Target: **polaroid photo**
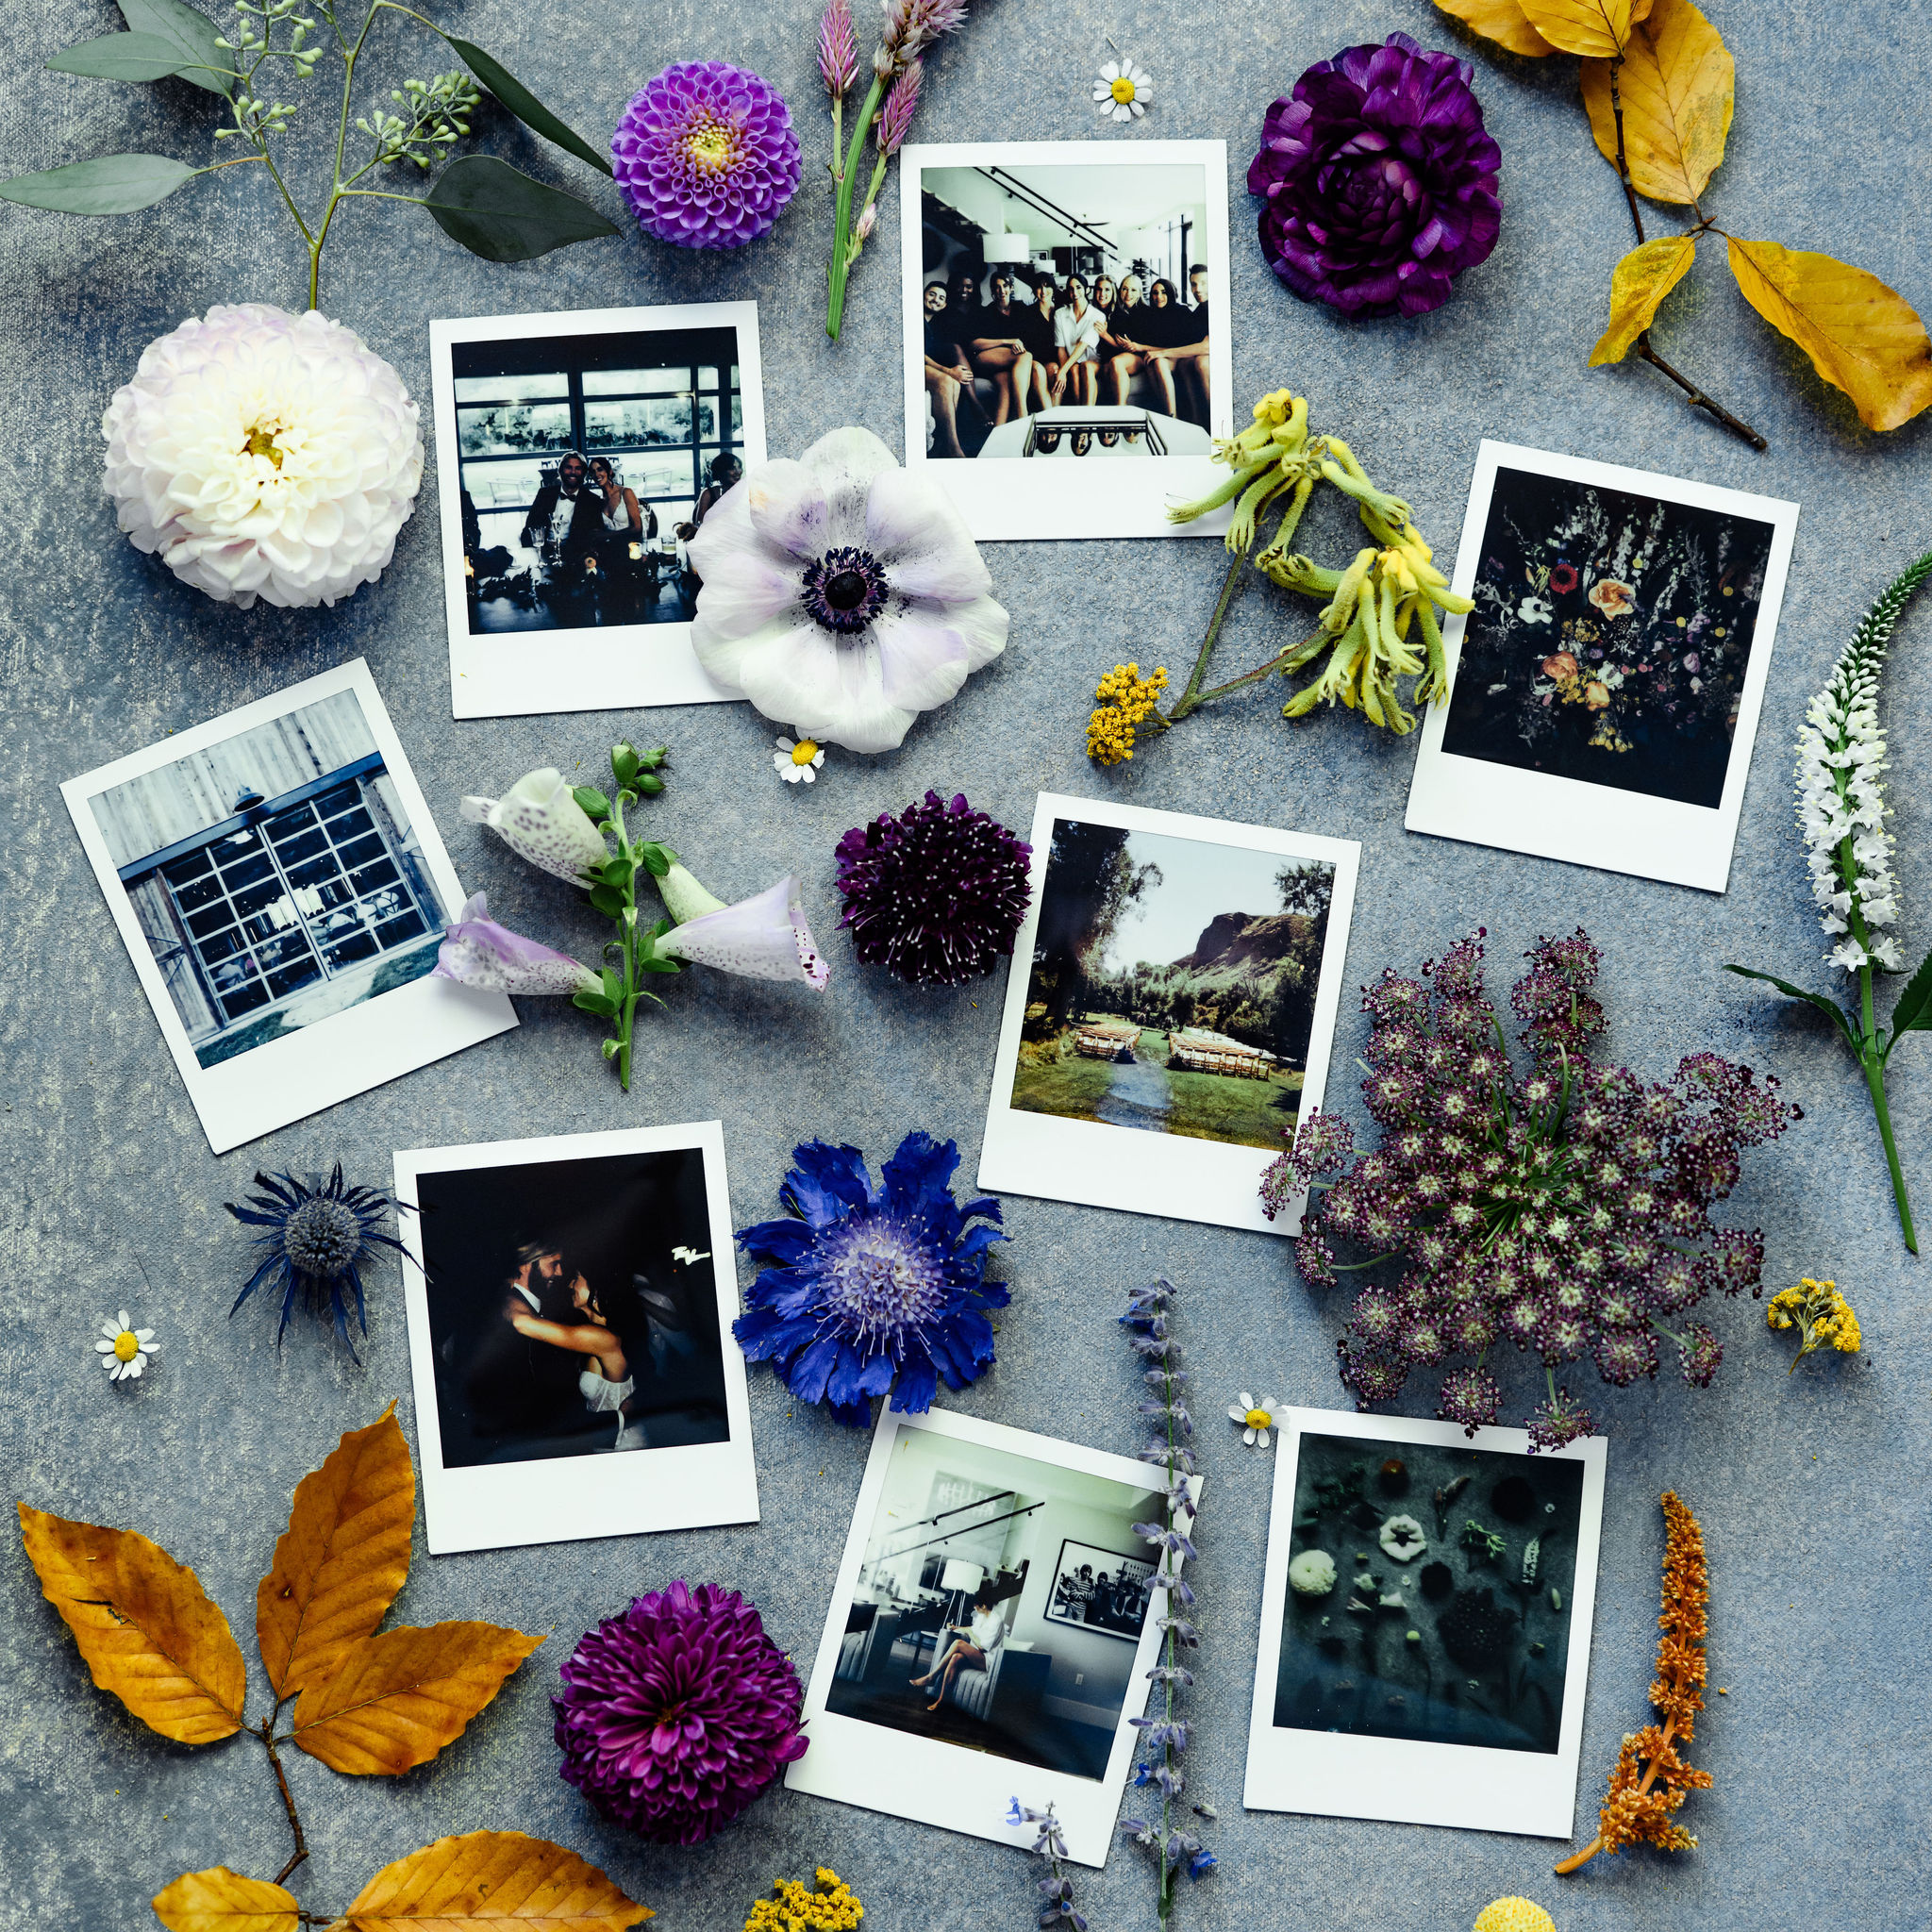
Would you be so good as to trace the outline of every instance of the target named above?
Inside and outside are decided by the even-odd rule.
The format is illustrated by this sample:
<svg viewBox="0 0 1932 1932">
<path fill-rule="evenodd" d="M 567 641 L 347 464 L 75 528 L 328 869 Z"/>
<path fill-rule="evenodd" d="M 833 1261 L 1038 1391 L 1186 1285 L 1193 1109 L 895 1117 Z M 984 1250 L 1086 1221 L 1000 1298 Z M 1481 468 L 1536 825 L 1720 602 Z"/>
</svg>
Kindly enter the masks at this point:
<svg viewBox="0 0 1932 1932">
<path fill-rule="evenodd" d="M 635 708 L 731 700 L 700 667 L 690 641 L 698 584 L 686 547 L 713 503 L 765 455 L 757 304 L 745 301 L 431 322 L 431 370 L 454 717 L 461 718 Z"/>
<path fill-rule="evenodd" d="M 405 1287 L 428 1547 L 436 1554 L 756 1522 L 759 1519 L 743 1359 L 730 1330 L 739 1307 L 722 1126 L 716 1122 L 396 1152 L 396 1197 L 414 1210 L 402 1216 Z"/>
<path fill-rule="evenodd" d="M 1303 1113 L 1324 1096 L 1361 848 L 1350 841 L 1042 792 L 1032 823 L 1032 902 L 1014 948 L 978 1174 L 980 1188 L 1291 1236 L 1299 1232 L 1300 1202 L 1269 1222 L 1258 1195 L 1260 1177 Z"/>
<path fill-rule="evenodd" d="M 1174 525 L 1168 508 L 1209 493 L 1228 474 L 1209 460 L 1213 439 L 1232 436 L 1225 144 L 1215 140 L 1131 142 L 908 144 L 901 153 L 908 468 L 932 466 L 978 540 L 1205 536 L 1225 531 L 1226 510 Z"/>
<path fill-rule="evenodd" d="M 1147 1464 L 956 1413 L 886 1414 L 878 1424 L 804 1707 L 812 1748 L 786 1772 L 790 1789 L 1024 1848 L 1032 1830 L 1006 1823 L 1011 1800 L 1042 1811 L 1052 1802 L 1075 1862 L 1104 1865 L 1138 1738 L 1130 1721 L 1144 1713 L 1160 1639 L 1154 1563 L 1132 1525 L 1159 1513 Z"/>
<path fill-rule="evenodd" d="M 1573 1830 L 1606 1469 L 1604 1439 L 1587 1438 L 1557 1452 L 1530 1455 L 1524 1431 L 1488 1426 L 1469 1440 L 1458 1425 L 1400 1417 L 1290 1408 L 1277 1447 L 1244 1794 L 1246 1808 L 1461 1827 L 1568 1840 Z"/>
<path fill-rule="evenodd" d="M 431 977 L 443 928 L 464 895 L 365 662 L 360 658 L 65 782 L 60 789 L 111 913 L 214 1154 L 223 1153 L 518 1024 L 508 998 Z"/>
<path fill-rule="evenodd" d="M 1406 817 L 1407 829 L 1705 890 L 1724 891 L 1800 508 L 1790 502 L 1485 440 L 1480 445 L 1452 587 L 1476 607 L 1442 625 L 1452 691 L 1425 718 Z"/>
</svg>

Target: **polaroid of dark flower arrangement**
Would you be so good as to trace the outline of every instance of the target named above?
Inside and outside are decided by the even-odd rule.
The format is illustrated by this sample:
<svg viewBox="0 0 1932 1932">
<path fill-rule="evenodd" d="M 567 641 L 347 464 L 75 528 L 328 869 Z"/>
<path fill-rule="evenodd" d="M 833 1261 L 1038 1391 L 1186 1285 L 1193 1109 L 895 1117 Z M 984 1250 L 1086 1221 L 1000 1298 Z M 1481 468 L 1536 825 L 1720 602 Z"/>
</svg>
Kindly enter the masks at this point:
<svg viewBox="0 0 1932 1932">
<path fill-rule="evenodd" d="M 1210 459 L 1214 441 L 1233 435 L 1225 144 L 1222 141 L 1135 141 L 1130 143 L 1009 142 L 908 145 L 902 151 L 901 227 L 907 468 L 932 467 L 978 541 L 1221 535 L 1230 511 L 1178 525 L 1168 507 L 1210 493 L 1224 474 Z"/>
<path fill-rule="evenodd" d="M 722 1125 L 711 1122 L 395 1152 L 393 1161 L 406 1256 L 403 1269 L 428 1547 L 436 1554 L 756 1522 L 759 1514 L 743 1358 L 731 1331 L 740 1307 Z"/>
<path fill-rule="evenodd" d="M 1259 1177 L 1305 1113 L 1322 1103 L 1341 993 L 1361 848 L 1352 841 L 1042 792 L 1031 831 L 1032 898 L 1014 947 L 977 1178 L 980 1188 L 1285 1235 L 1299 1233 L 1300 1202 L 1268 1220 Z"/>
<path fill-rule="evenodd" d="M 1452 587 L 1475 606 L 1443 625 L 1452 687 L 1447 705 L 1432 704 L 1424 726 L 1406 819 L 1408 829 L 1720 892 L 1725 888 L 1799 510 L 1794 503 L 1485 440 L 1479 449 Z"/>
<path fill-rule="evenodd" d="M 787 1770 L 788 1788 L 1025 1849 L 1032 1840 L 1011 1807 L 1054 1808 L 1073 1861 L 1104 1865 L 1148 1703 L 1167 1600 L 1143 1527 L 1158 1528 L 1163 1512 L 1148 1463 L 938 1408 L 920 1414 L 880 1414 L 803 1708 L 811 1748 Z"/>
<path fill-rule="evenodd" d="M 177 733 L 61 785 L 61 791 L 114 921 L 214 1154 L 225 1152 L 518 1024 L 508 998 L 432 976 L 443 928 L 465 897 L 365 661 L 359 659 Z"/>
<path fill-rule="evenodd" d="M 1569 1840 L 1573 1831 L 1606 1470 L 1605 1439 L 1585 1437 L 1557 1451 L 1531 1454 L 1526 1433 L 1383 1415 L 1289 1408 L 1277 1446 L 1244 1793 L 1247 1808 L 1509 1832 Z"/>
</svg>

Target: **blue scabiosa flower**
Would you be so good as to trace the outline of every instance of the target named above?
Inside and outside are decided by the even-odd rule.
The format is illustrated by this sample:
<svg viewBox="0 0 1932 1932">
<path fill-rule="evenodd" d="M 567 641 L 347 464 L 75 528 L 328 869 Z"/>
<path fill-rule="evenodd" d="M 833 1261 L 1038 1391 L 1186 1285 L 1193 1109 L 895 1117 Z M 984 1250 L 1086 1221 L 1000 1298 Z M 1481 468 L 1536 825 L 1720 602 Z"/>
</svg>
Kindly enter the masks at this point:
<svg viewBox="0 0 1932 1932">
<path fill-rule="evenodd" d="M 917 1131 L 906 1137 L 874 1185 L 860 1151 L 814 1140 L 797 1147 L 779 1195 L 791 1217 L 740 1229 L 737 1240 L 750 1257 L 767 1264 L 753 1284 L 734 1332 L 748 1360 L 770 1360 L 795 1399 L 826 1407 L 835 1420 L 855 1427 L 871 1424 L 871 1398 L 891 1392 L 893 1410 L 920 1414 L 929 1408 L 941 1378 L 956 1391 L 974 1381 L 995 1357 L 988 1311 L 1010 1300 L 1005 1285 L 982 1279 L 988 1249 L 999 1240 L 1000 1208 L 990 1196 L 956 1203 L 949 1184 L 960 1159 L 957 1145 Z"/>
<path fill-rule="evenodd" d="M 254 1183 L 265 1191 L 248 1196 L 249 1207 L 224 1204 L 237 1221 L 264 1229 L 253 1243 L 263 1257 L 231 1307 L 231 1318 L 252 1292 L 262 1286 L 282 1296 L 276 1341 L 278 1348 L 299 1294 L 318 1314 L 326 1309 L 353 1357 L 360 1361 L 348 1336 L 347 1316 L 352 1302 L 362 1333 L 368 1332 L 360 1271 L 374 1261 L 377 1245 L 403 1252 L 401 1243 L 382 1230 L 388 1211 L 398 1204 L 377 1190 L 346 1184 L 339 1162 L 325 1184 L 258 1172 Z"/>
</svg>

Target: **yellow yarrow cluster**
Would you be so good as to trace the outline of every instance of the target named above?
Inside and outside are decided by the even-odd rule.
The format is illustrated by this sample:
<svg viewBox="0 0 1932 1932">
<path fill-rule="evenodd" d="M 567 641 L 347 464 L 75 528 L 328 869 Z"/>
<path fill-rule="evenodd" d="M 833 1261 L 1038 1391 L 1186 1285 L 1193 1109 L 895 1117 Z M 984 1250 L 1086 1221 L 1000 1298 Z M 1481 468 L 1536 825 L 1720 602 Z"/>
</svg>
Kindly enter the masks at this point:
<svg viewBox="0 0 1932 1932">
<path fill-rule="evenodd" d="M 774 1880 L 774 1898 L 756 1901 L 742 1932 L 851 1932 L 865 1916 L 861 1903 L 833 1870 L 821 1866 L 815 1874 L 815 1887 L 808 1890 L 800 1880 Z"/>
<path fill-rule="evenodd" d="M 1793 1373 L 1799 1361 L 1815 1349 L 1827 1345 L 1842 1353 L 1858 1353 L 1861 1347 L 1860 1330 L 1855 1311 L 1832 1280 L 1820 1282 L 1805 1277 L 1797 1287 L 1788 1289 L 1774 1296 L 1767 1309 L 1768 1325 L 1778 1330 L 1799 1327 L 1802 1343 L 1790 1366 Z"/>
<path fill-rule="evenodd" d="M 1519 1896 L 1499 1898 L 1484 1908 L 1475 1921 L 1472 1932 L 1556 1932 L 1554 1922 L 1546 1910 L 1532 1901 Z"/>
<path fill-rule="evenodd" d="M 1109 765 L 1133 758 L 1137 727 L 1154 713 L 1169 679 L 1165 668 L 1157 668 L 1150 678 L 1141 678 L 1138 663 L 1118 664 L 1099 681 L 1095 693 L 1100 705 L 1091 714 L 1088 727 L 1086 755 L 1099 764 Z"/>
</svg>

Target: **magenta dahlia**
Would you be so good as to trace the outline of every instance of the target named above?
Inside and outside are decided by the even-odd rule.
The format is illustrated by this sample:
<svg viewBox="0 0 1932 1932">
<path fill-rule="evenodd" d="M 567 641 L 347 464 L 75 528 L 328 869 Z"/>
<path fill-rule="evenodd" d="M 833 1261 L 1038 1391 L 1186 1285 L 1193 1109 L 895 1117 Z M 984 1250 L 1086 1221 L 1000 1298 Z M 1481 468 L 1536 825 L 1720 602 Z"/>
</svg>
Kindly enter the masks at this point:
<svg viewBox="0 0 1932 1932">
<path fill-rule="evenodd" d="M 602 1814 L 652 1841 L 691 1845 L 702 1842 L 737 1818 L 808 1746 L 798 1725 L 803 1691 L 791 1662 L 766 1634 L 757 1608 L 738 1593 L 707 1584 L 693 1589 L 681 1580 L 634 1600 L 626 1612 L 585 1634 L 560 1673 L 564 1694 L 554 1699 L 556 1740 L 563 1754 L 558 1774 L 583 1791 Z"/>
<path fill-rule="evenodd" d="M 611 139 L 615 178 L 642 227 L 661 241 L 688 248 L 741 248 L 769 231 L 799 185 L 802 169 L 800 145 L 787 103 L 762 77 L 721 61 L 674 63 L 646 84 L 629 102 Z"/>
</svg>

